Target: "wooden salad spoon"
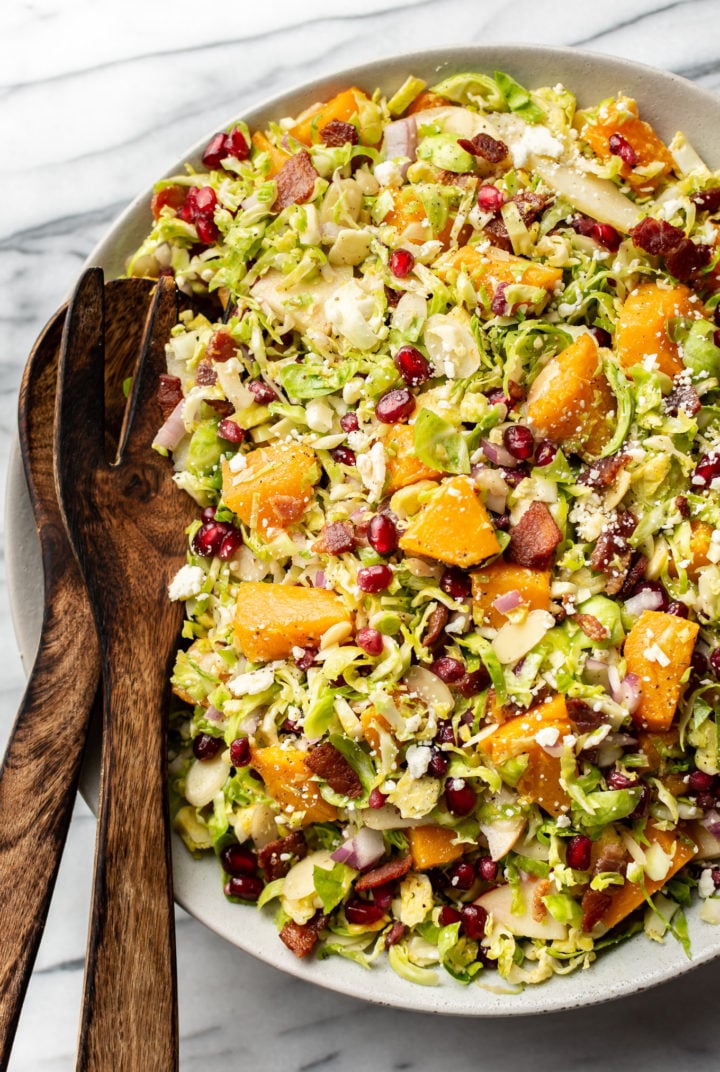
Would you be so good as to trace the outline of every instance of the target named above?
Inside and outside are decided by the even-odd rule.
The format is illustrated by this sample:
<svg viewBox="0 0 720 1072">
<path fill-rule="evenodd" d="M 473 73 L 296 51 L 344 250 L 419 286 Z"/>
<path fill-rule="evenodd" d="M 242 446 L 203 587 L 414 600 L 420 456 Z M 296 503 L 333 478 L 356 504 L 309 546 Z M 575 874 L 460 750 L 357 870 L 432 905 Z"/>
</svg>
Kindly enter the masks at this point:
<svg viewBox="0 0 720 1072">
<path fill-rule="evenodd" d="M 173 905 L 166 775 L 166 718 L 169 670 L 183 618 L 183 603 L 168 601 L 167 585 L 186 560 L 187 542 L 185 530 L 197 511 L 192 499 L 173 484 L 171 463 L 151 449 L 161 418 L 156 395 L 158 375 L 165 369 L 165 344 L 177 319 L 177 295 L 174 279 L 160 279 L 147 321 L 117 454 L 108 457 L 103 436 L 103 272 L 92 268 L 82 276 L 68 310 L 59 369 L 55 430 L 56 486 L 67 530 L 86 584 L 97 627 L 104 676 L 103 741 L 93 903 L 77 1068 L 83 1072 L 119 1069 L 173 1072 L 179 1063 Z"/>
<path fill-rule="evenodd" d="M 25 992 L 42 935 L 73 808 L 85 741 L 100 674 L 100 658 L 95 629 L 80 573 L 67 540 L 54 485 L 53 468 L 53 434 L 57 365 L 66 310 L 62 308 L 49 321 L 32 349 L 23 377 L 19 401 L 20 447 L 41 550 L 45 601 L 39 646 L 0 771 L 0 901 L 4 918 L 0 945 L 0 1069 L 6 1069 Z M 117 440 L 125 406 L 121 384 L 138 352 L 152 285 L 148 280 L 108 283 L 106 425 L 111 440 Z"/>
</svg>

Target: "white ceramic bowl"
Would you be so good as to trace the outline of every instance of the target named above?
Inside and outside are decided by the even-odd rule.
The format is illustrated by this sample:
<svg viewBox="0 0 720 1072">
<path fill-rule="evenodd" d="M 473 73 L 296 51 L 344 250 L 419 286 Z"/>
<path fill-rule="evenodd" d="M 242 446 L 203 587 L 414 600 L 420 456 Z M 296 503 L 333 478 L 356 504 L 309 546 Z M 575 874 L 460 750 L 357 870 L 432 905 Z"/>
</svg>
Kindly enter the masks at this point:
<svg viewBox="0 0 720 1072">
<path fill-rule="evenodd" d="M 639 936 L 601 956 L 588 970 L 557 978 L 518 994 L 501 993 L 492 986 L 503 981 L 488 972 L 483 979 L 489 988 L 456 984 L 448 975 L 436 989 L 412 985 L 381 964 L 369 972 L 341 958 L 298 960 L 280 941 L 270 915 L 225 901 L 215 859 L 193 860 L 175 836 L 173 848 L 176 898 L 190 913 L 237 946 L 284 971 L 333 990 L 401 1008 L 469 1016 L 505 1016 L 529 1014 L 591 1004 L 634 993 L 674 977 L 720 955 L 720 929 L 701 923 L 696 906 L 688 913 L 693 955 L 691 962 L 672 938 L 663 946 Z M 720 99 L 677 76 L 609 57 L 568 49 L 525 46 L 471 46 L 405 55 L 342 71 L 288 92 L 241 116 L 254 128 L 261 128 L 271 119 L 293 114 L 353 83 L 371 91 L 378 86 L 390 94 L 413 72 L 431 85 L 449 74 L 463 70 L 504 70 L 529 87 L 564 82 L 584 107 L 620 91 L 637 99 L 642 113 L 666 139 L 681 129 L 711 167 L 720 167 Z M 17 450 L 11 461 L 8 484 L 7 537 L 8 576 L 12 614 L 25 667 L 30 667 L 39 636 L 42 602 L 39 549 Z M 144 191 L 117 220 L 86 262 L 102 266 L 109 277 L 122 274 L 127 256 L 137 247 L 150 225 L 150 191 Z M 83 778 L 83 793 L 91 803 L 95 799 L 98 768 L 98 740 L 91 740 Z M 169 168 L 167 174 L 177 173 L 185 159 L 198 158 L 212 132 Z"/>
</svg>

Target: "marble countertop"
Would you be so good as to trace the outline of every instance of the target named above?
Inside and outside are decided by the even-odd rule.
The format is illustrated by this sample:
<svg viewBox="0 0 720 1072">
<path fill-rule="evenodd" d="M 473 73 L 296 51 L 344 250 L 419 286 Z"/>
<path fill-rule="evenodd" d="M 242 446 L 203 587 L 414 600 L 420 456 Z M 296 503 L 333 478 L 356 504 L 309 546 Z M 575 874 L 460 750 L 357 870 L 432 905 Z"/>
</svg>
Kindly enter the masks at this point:
<svg viewBox="0 0 720 1072">
<path fill-rule="evenodd" d="M 328 0 L 272 0 L 266 4 L 200 5 L 183 0 L 125 0 L 123 4 L 83 0 L 16 0 L 0 10 L 0 143 L 6 147 L 0 203 L 0 486 L 3 497 L 8 455 L 15 432 L 17 386 L 31 342 L 74 280 L 83 260 L 120 209 L 189 145 L 234 112 L 320 73 L 403 50 L 464 43 L 510 42 L 521 32 L 525 42 L 576 45 L 670 69 L 720 91 L 720 44 L 717 0 L 607 0 L 598 6 L 560 0 L 551 5 L 529 0 L 346 0 L 339 5 Z M 230 1069 L 349 1072 L 361 1069 L 435 1070 L 597 1068 L 701 1071 L 717 1067 L 716 993 L 720 992 L 720 964 L 709 965 L 649 993 L 595 1009 L 507 1021 L 458 1021 L 387 1009 L 321 990 L 275 971 L 224 942 L 178 910 L 178 942 L 182 1070 L 212 1072 Z M 10 1065 L 12 1072 L 71 1069 L 79 1014 L 95 823 L 87 807 L 79 801 Z M 3 672 L 0 682 L 0 748 L 6 741 L 25 680 L 10 622 L 3 562 L 0 571 L 0 638 Z"/>
</svg>

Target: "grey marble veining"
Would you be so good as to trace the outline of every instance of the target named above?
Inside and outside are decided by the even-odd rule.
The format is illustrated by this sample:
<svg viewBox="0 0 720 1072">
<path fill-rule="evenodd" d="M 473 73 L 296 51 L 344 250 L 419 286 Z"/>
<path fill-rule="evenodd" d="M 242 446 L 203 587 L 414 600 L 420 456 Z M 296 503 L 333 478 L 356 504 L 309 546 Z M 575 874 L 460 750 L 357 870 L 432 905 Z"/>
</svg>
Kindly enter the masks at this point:
<svg viewBox="0 0 720 1072">
<path fill-rule="evenodd" d="M 462 43 L 525 42 L 580 45 L 673 70 L 720 90 L 719 0 L 607 0 L 602 4 L 524 0 L 314 0 L 205 6 L 186 1 L 26 0 L 3 5 L 0 15 L 0 142 L 6 150 L 0 184 L 0 495 L 15 424 L 16 396 L 22 367 L 33 338 L 72 284 L 81 262 L 121 208 L 189 145 L 232 113 L 317 74 L 403 50 Z M 472 1069 L 553 1072 L 560 1068 L 708 1072 L 718 1066 L 716 996 L 720 991 L 720 965 L 710 965 L 654 991 L 604 1007 L 517 1021 L 457 1021 L 386 1009 L 316 988 L 281 974 L 232 947 L 177 910 L 182 1072 L 225 1072 L 229 1069 L 348 1072 L 366 1069 L 465 1072 Z M 84 803 L 78 802 L 47 928 L 28 995 L 10 1068 L 15 1072 L 71 1070 L 79 1010 L 95 823 Z M 0 639 L 3 673 L 0 682 L 0 745 L 5 743 L 24 682 L 7 611 L 4 558 L 0 555 Z M 370 993 L 372 976 L 362 978 Z"/>
</svg>

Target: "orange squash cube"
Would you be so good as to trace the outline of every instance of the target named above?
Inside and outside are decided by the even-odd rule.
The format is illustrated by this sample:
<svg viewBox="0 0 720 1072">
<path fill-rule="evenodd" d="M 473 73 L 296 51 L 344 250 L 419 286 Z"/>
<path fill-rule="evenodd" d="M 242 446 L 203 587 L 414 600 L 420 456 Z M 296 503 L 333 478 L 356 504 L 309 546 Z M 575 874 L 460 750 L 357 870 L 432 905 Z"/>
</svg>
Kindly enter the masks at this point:
<svg viewBox="0 0 720 1072">
<path fill-rule="evenodd" d="M 419 871 L 441 866 L 457 859 L 464 854 L 464 846 L 452 844 L 456 835 L 454 830 L 434 825 L 412 827 L 408 830 L 409 844 L 414 868 Z"/>
<path fill-rule="evenodd" d="M 423 111 L 435 108 L 451 106 L 452 102 L 438 94 L 430 90 L 423 90 L 412 102 L 406 111 L 405 115 L 411 115 Z"/>
<path fill-rule="evenodd" d="M 612 436 L 616 399 L 602 370 L 597 344 L 589 333 L 584 333 L 545 365 L 531 386 L 527 402 L 527 416 L 532 425 L 544 436 L 589 456 L 596 456 Z"/>
<path fill-rule="evenodd" d="M 701 569 L 711 563 L 708 554 L 710 549 L 713 527 L 707 523 L 694 518 L 690 523 L 691 528 L 690 547 L 690 560 L 686 567 L 686 571 L 691 580 L 696 580 Z M 671 560 L 668 567 L 669 576 L 677 577 L 678 571 L 675 562 Z"/>
<path fill-rule="evenodd" d="M 386 451 L 386 467 L 388 482 L 386 493 L 390 495 L 400 489 L 423 480 L 440 480 L 441 473 L 425 465 L 417 456 L 414 449 L 414 429 L 412 425 L 396 424 L 389 427 L 389 431 L 384 440 Z"/>
<path fill-rule="evenodd" d="M 677 871 L 697 854 L 697 847 L 688 836 L 688 831 L 681 827 L 678 831 L 663 831 L 649 823 L 644 832 L 650 844 L 659 844 L 666 853 L 670 854 L 675 846 L 674 856 L 669 870 L 665 877 L 659 880 L 645 879 L 645 892 L 651 896 L 663 887 Z M 626 880 L 622 887 L 610 887 L 608 891 L 613 898 L 601 918 L 601 922 L 605 929 L 610 930 L 644 902 L 644 896 L 641 886 Z M 684 835 L 682 839 L 679 834 Z"/>
<path fill-rule="evenodd" d="M 621 310 L 616 329 L 615 348 L 620 362 L 626 369 L 655 356 L 654 367 L 668 376 L 673 377 L 683 371 L 684 366 L 679 353 L 678 344 L 671 339 L 668 329 L 670 318 L 680 317 L 695 319 L 701 318 L 704 311 L 702 304 L 697 300 L 692 300 L 693 296 L 688 287 L 678 284 L 670 288 L 664 288 L 651 281 L 640 285 L 628 295 Z"/>
<path fill-rule="evenodd" d="M 644 610 L 625 640 L 624 654 L 628 671 L 639 676 L 642 692 L 640 703 L 632 716 L 635 723 L 643 729 L 654 731 L 668 731 L 673 721 L 682 687 L 681 679 L 690 664 L 699 629 L 698 624 L 663 612 Z"/>
<path fill-rule="evenodd" d="M 367 103 L 370 99 L 363 91 L 356 87 L 350 87 L 326 102 L 313 105 L 301 115 L 296 123 L 290 130 L 290 135 L 307 146 L 311 145 L 320 141 L 320 133 L 324 127 L 334 120 L 350 122 L 357 117 L 363 103 Z"/>
<path fill-rule="evenodd" d="M 393 204 L 381 222 L 395 227 L 401 239 L 420 244 L 433 238 L 439 240 L 444 248 L 448 248 L 455 215 L 451 210 L 443 227 L 438 233 L 433 233 L 423 202 L 415 188 L 411 184 L 391 192 Z"/>
<path fill-rule="evenodd" d="M 477 624 L 499 629 L 508 620 L 506 615 L 497 610 L 492 604 L 499 597 L 513 591 L 519 592 L 523 603 L 531 610 L 539 609 L 548 610 L 550 603 L 550 571 L 532 569 L 506 562 L 499 559 L 472 573 L 473 617 Z"/>
<path fill-rule="evenodd" d="M 270 168 L 267 178 L 274 178 L 279 172 L 286 161 L 290 158 L 291 154 L 273 144 L 264 132 L 256 131 L 252 136 L 252 141 L 254 146 L 259 152 L 263 152 L 268 154 L 270 162 Z"/>
<path fill-rule="evenodd" d="M 636 101 L 628 98 L 604 101 L 599 108 L 595 118 L 586 120 L 580 131 L 580 137 L 587 142 L 600 158 L 607 160 L 612 156 L 609 143 L 612 134 L 618 134 L 626 140 L 635 152 L 637 159 L 636 168 L 641 168 L 658 162 L 663 165 L 654 176 L 648 177 L 637 173 L 629 163 L 623 161 L 619 172 L 631 188 L 654 189 L 665 176 L 673 169 L 674 163 L 671 153 L 649 123 L 639 119 Z"/>
<path fill-rule="evenodd" d="M 537 263 L 496 248 L 481 251 L 472 246 L 463 246 L 447 253 L 436 265 L 437 274 L 444 280 L 452 283 L 462 269 L 467 274 L 478 292 L 484 289 L 490 302 L 494 296 L 498 285 L 502 283 L 520 283 L 546 290 L 548 297 L 562 277 L 562 270 Z"/>
<path fill-rule="evenodd" d="M 401 549 L 411 554 L 421 555 L 462 567 L 475 565 L 501 551 L 494 528 L 484 505 L 476 494 L 472 480 L 463 476 L 456 476 L 442 482 L 429 501 L 413 519 L 398 543 Z"/>
<path fill-rule="evenodd" d="M 386 719 L 371 706 L 362 712 L 360 716 L 363 737 L 370 746 L 372 753 L 376 755 L 380 753 L 381 744 L 379 730 L 390 732 L 390 726 Z"/>
<path fill-rule="evenodd" d="M 308 753 L 302 750 L 275 745 L 263 748 L 252 748 L 250 764 L 261 776 L 269 793 L 290 816 L 303 812 L 301 825 L 305 826 L 317 822 L 333 821 L 337 816 L 337 809 L 323 799 L 310 771 L 304 763 Z"/>
<path fill-rule="evenodd" d="M 251 662 L 262 662 L 288 658 L 294 647 L 317 646 L 323 634 L 334 625 L 351 621 L 350 613 L 337 595 L 324 589 L 256 582 L 242 582 L 238 587 L 238 599 L 234 627 L 234 635 L 238 647 Z"/>
<path fill-rule="evenodd" d="M 287 528 L 302 516 L 313 497 L 313 486 L 319 479 L 320 473 L 312 447 L 299 443 L 282 443 L 260 448 L 247 455 L 245 468 L 233 472 L 228 461 L 224 460 L 222 465 L 223 481 L 223 499 L 226 505 L 248 525 L 268 538 L 274 530 Z"/>
</svg>

